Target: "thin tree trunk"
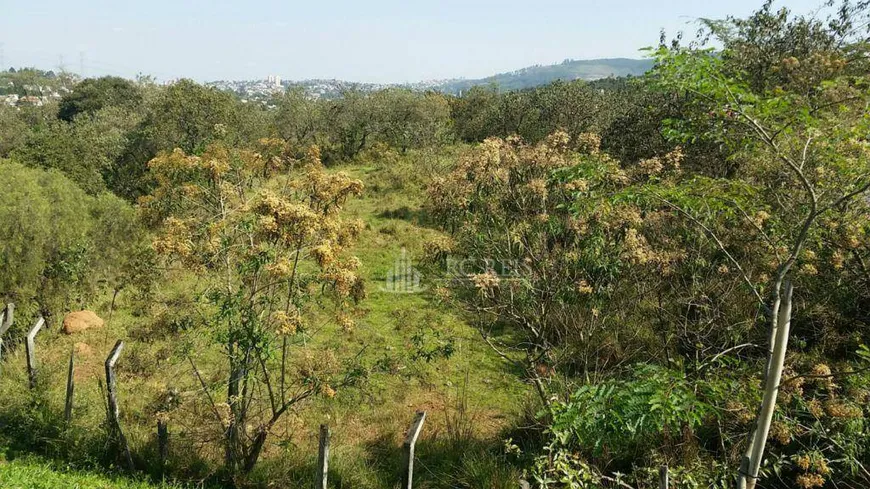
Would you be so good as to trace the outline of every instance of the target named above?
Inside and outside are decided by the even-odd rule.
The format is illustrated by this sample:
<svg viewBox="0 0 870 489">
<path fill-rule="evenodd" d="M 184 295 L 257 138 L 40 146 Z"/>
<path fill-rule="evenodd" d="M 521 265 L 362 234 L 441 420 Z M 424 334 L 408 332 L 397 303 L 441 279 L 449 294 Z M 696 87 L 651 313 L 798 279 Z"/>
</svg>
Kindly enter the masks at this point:
<svg viewBox="0 0 870 489">
<path fill-rule="evenodd" d="M 764 390 L 762 402 L 756 422 L 745 454 L 742 460 L 738 480 L 738 488 L 743 489 L 754 489 L 758 479 L 758 474 L 763 456 L 768 435 L 771 425 L 781 380 L 789 337 L 792 306 L 792 285 L 788 280 L 785 285 L 785 289 L 776 316 L 776 327 L 771 351 L 766 371 Z"/>
<path fill-rule="evenodd" d="M 240 402 L 238 398 L 239 392 L 239 387 L 241 375 L 239 366 L 234 358 L 235 348 L 231 339 L 228 347 L 229 351 L 230 371 L 228 382 L 227 397 L 227 403 L 230 409 L 230 413 L 226 435 L 226 441 L 225 464 L 229 473 L 234 473 L 236 465 L 238 444 L 239 439 L 238 434 L 238 425 L 236 404 Z"/>
<path fill-rule="evenodd" d="M 245 459 L 245 463 L 242 471 L 246 474 L 252 471 L 264 447 L 268 434 L 268 428 L 264 428 L 258 432 Z"/>
<path fill-rule="evenodd" d="M 161 474 L 165 474 L 168 457 L 168 449 L 169 435 L 167 423 L 165 419 L 158 418 L 157 423 L 157 431 L 158 451 L 160 462 L 160 466 Z"/>
<path fill-rule="evenodd" d="M 107 322 L 110 323 L 112 319 L 116 304 L 116 300 L 118 295 L 120 291 L 120 288 L 114 288 L 110 308 L 108 320 Z"/>
</svg>

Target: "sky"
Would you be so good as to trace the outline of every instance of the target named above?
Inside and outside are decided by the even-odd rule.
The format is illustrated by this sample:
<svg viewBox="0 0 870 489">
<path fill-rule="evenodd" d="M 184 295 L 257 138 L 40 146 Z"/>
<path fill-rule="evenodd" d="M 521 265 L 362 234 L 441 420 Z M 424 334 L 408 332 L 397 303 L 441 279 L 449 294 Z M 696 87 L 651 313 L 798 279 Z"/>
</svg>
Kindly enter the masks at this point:
<svg viewBox="0 0 870 489">
<path fill-rule="evenodd" d="M 185 77 L 200 81 L 262 79 L 274 74 L 286 79 L 333 78 L 360 82 L 397 83 L 453 78 L 477 78 L 536 64 L 552 64 L 567 59 L 590 59 L 608 57 L 643 57 L 640 48 L 658 43 L 659 32 L 695 34 L 697 18 L 722 18 L 728 15 L 746 16 L 761 5 L 762 0 L 703 1 L 699 0 L 431 0 L 424 2 L 409 0 L 234 0 L 146 0 L 0 0 L 0 68 L 33 66 L 44 69 L 64 69 L 89 76 L 113 75 L 133 77 L 140 73 L 164 80 Z M 799 13 L 812 13 L 824 0 L 780 0 L 775 3 Z"/>
</svg>

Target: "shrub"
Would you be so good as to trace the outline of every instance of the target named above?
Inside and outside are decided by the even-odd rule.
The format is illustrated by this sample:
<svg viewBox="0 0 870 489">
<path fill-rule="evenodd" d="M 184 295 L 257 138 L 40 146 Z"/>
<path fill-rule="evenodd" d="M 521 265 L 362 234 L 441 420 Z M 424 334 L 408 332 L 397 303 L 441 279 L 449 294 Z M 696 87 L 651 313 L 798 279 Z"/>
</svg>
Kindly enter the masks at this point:
<svg viewBox="0 0 870 489">
<path fill-rule="evenodd" d="M 681 441 L 685 433 L 693 433 L 703 422 L 705 417 L 714 413 L 713 407 L 695 394 L 697 387 L 680 372 L 657 366 L 642 364 L 636 366 L 631 376 L 626 379 L 616 379 L 581 386 L 572 393 L 568 401 L 555 404 L 552 424 L 549 428 L 556 447 L 576 450 L 600 458 L 632 460 L 654 448 L 661 448 Z"/>
<path fill-rule="evenodd" d="M 113 195 L 90 196 L 59 172 L 28 168 L 13 162 L 0 162 L 0 266 L 4 272 L 0 277 L 0 293 L 6 301 L 15 302 L 25 318 L 36 313 L 51 316 L 73 307 L 85 307 L 106 283 L 119 281 L 141 236 L 132 207 Z M 26 324 L 25 320 L 15 324 Z"/>
</svg>

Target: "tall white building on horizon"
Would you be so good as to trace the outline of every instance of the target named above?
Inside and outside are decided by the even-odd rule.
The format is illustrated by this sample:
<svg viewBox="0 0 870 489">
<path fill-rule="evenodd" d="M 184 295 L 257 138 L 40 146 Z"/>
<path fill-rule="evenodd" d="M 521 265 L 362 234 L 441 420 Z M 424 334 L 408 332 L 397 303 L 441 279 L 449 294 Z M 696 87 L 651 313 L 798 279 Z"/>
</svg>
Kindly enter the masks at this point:
<svg viewBox="0 0 870 489">
<path fill-rule="evenodd" d="M 267 83 L 271 84 L 277 87 L 281 86 L 281 77 L 277 75 L 269 75 L 267 78 Z"/>
</svg>

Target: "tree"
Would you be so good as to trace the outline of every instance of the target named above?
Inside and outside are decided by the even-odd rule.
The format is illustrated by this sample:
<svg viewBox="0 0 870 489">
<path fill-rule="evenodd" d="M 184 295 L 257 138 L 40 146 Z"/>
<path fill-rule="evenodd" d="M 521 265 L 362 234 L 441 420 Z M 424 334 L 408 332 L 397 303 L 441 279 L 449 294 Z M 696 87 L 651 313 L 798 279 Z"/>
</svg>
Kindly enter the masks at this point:
<svg viewBox="0 0 870 489">
<path fill-rule="evenodd" d="M 498 101 L 499 96 L 496 87 L 475 86 L 459 97 L 450 98 L 450 108 L 456 134 L 459 139 L 468 142 L 479 142 L 490 136 L 507 136 L 499 132 L 498 121 L 499 116 Z"/>
<path fill-rule="evenodd" d="M 451 253 L 461 265 L 458 270 L 448 270 L 453 298 L 469 312 L 486 343 L 531 380 L 543 405 L 550 406 L 552 396 L 564 388 L 559 375 L 587 377 L 619 360 L 603 352 L 619 336 L 621 320 L 607 311 L 607 299 L 627 269 L 638 272 L 645 266 L 657 273 L 681 255 L 665 250 L 652 250 L 637 229 L 643 221 L 637 206 L 623 196 L 632 181 L 616 160 L 599 151 L 599 139 L 594 134 L 581 134 L 573 141 L 565 132 L 556 132 L 537 145 L 528 145 L 515 137 L 504 140 L 492 137 L 461 159 L 448 175 L 435 179 L 429 191 L 429 211 L 451 236 L 430 244 L 433 254 L 443 261 Z M 669 155 L 664 162 L 671 168 L 679 164 L 680 154 Z"/>
<path fill-rule="evenodd" d="M 101 109 L 112 106 L 125 108 L 129 110 L 137 108 L 143 101 L 141 90 L 132 82 L 122 78 L 108 76 L 94 79 L 86 79 L 75 86 L 72 91 L 62 97 L 59 106 L 58 118 L 70 122 L 80 114 L 94 114 Z"/>
<path fill-rule="evenodd" d="M 36 127 L 29 133 L 21 146 L 14 151 L 12 157 L 19 162 L 35 167 L 59 169 L 90 194 L 96 194 L 106 189 L 112 177 L 117 171 L 116 166 L 128 144 L 128 135 L 138 123 L 137 116 L 120 107 L 109 106 L 91 114 L 82 114 L 71 123 L 55 120 Z"/>
<path fill-rule="evenodd" d="M 275 102 L 276 108 L 273 121 L 277 134 L 295 147 L 303 148 L 309 145 L 318 143 L 318 137 L 323 138 L 323 116 L 322 111 L 323 105 L 313 100 L 308 99 L 300 86 L 289 90 L 277 97 Z"/>
<path fill-rule="evenodd" d="M 376 127 L 372 99 L 360 90 L 353 88 L 343 91 L 340 98 L 328 102 L 325 111 L 325 125 L 328 139 L 325 155 L 325 159 L 351 160 L 373 142 Z"/>
<path fill-rule="evenodd" d="M 11 152 L 22 144 L 26 138 L 29 130 L 29 126 L 20 118 L 16 108 L 5 105 L 0 105 L 0 158 L 7 157 Z"/>
<path fill-rule="evenodd" d="M 760 195 L 776 222 L 772 230 L 760 231 L 759 238 L 767 242 L 776 264 L 765 297 L 753 283 L 750 270 L 730 254 L 730 246 L 696 216 L 678 203 L 674 207 L 710 234 L 744 279 L 769 319 L 769 350 L 761 407 L 739 471 L 739 487 L 755 487 L 778 395 L 792 319 L 792 297 L 790 281 L 799 282 L 793 271 L 807 253 L 814 255 L 827 251 L 817 245 L 837 242 L 836 237 L 825 238 L 833 221 L 847 230 L 856 225 L 855 214 L 866 216 L 867 202 L 864 196 L 870 187 L 870 151 L 866 139 L 868 124 L 865 114 L 870 98 L 870 82 L 864 69 L 856 72 L 851 65 L 865 61 L 849 57 L 867 48 L 859 18 L 866 14 L 866 4 L 855 7 L 845 3 L 837 17 L 825 21 L 802 17 L 791 23 L 787 9 L 772 15 L 769 1 L 760 12 L 747 20 L 713 24 L 711 32 L 726 45 L 721 55 L 711 49 L 663 47 L 657 52 L 657 66 L 653 76 L 663 88 L 692 95 L 693 117 L 671 123 L 672 134 L 715 139 L 731 147 L 745 163 L 739 177 L 763 188 Z M 805 263 L 802 271 L 812 274 L 815 266 Z"/>
<path fill-rule="evenodd" d="M 160 152 L 179 148 L 187 154 L 199 154 L 212 142 L 219 140 L 231 145 L 240 145 L 254 141 L 263 135 L 264 118 L 258 118 L 255 109 L 245 107 L 229 93 L 203 86 L 189 80 L 182 80 L 147 96 L 153 98 L 147 105 L 144 117 L 128 137 L 129 141 L 111 172 L 107 175 L 106 183 L 113 192 L 131 200 L 148 193 L 152 183 L 147 174 L 147 163 Z"/>
<path fill-rule="evenodd" d="M 39 313 L 49 319 L 68 309 L 85 307 L 97 295 L 106 280 L 117 284 L 142 243 L 143 236 L 131 205 L 107 193 L 96 197 L 88 195 L 58 171 L 29 168 L 10 162 L 0 162 L 0 232 L 5 237 L 0 244 L 0 264 L 4 271 L 0 283 L 5 301 L 13 301 L 24 314 L 34 316 Z"/>
<path fill-rule="evenodd" d="M 449 111 L 445 97 L 433 92 L 421 94 L 405 89 L 394 88 L 381 90 L 371 95 L 372 117 L 375 123 L 376 139 L 403 152 L 410 148 L 418 148 L 435 145 L 444 141 L 447 136 L 449 125 Z"/>
<path fill-rule="evenodd" d="M 352 383 L 359 373 L 355 366 L 340 366 L 330 351 L 308 348 L 312 334 L 322 329 L 311 321 L 322 322 L 327 312 L 345 329 L 353 326 L 352 305 L 364 296 L 363 281 L 358 274 L 359 261 L 346 251 L 362 227 L 358 222 L 344 222 L 338 215 L 345 201 L 361 192 L 362 184 L 340 173 L 327 173 L 320 162 L 319 151 L 312 147 L 303 163 L 291 158 L 292 150 L 279 140 L 262 140 L 258 152 L 232 149 L 218 143 L 210 145 L 200 156 L 186 155 L 181 149 L 162 153 L 148 164 L 158 186 L 141 201 L 145 215 L 160 233 L 152 245 L 159 255 L 194 272 L 209 304 L 208 323 L 222 343 L 229 374 L 225 379 L 226 401 L 210 405 L 224 431 L 225 461 L 229 473 L 250 472 L 260 456 L 272 427 L 293 407 L 316 394 L 333 396 L 336 388 Z"/>
</svg>

